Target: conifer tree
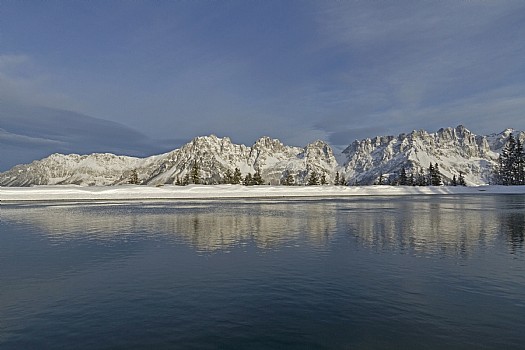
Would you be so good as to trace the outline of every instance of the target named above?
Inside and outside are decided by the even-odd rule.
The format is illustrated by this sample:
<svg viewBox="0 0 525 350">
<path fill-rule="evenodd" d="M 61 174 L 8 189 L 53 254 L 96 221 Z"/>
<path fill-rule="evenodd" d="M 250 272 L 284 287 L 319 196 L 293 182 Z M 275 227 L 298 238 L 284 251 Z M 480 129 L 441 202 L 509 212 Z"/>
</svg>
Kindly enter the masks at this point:
<svg viewBox="0 0 525 350">
<path fill-rule="evenodd" d="M 252 175 L 253 174 L 249 173 L 245 176 L 243 183 L 246 186 L 250 186 L 254 184 L 253 181 Z"/>
<path fill-rule="evenodd" d="M 262 177 L 259 168 L 255 173 L 252 180 L 254 185 L 263 185 L 264 183 L 264 181 Z"/>
<path fill-rule="evenodd" d="M 455 174 L 454 173 L 451 184 L 453 186 L 457 186 L 458 184 L 458 182 Z"/>
<path fill-rule="evenodd" d="M 235 168 L 232 180 L 232 184 L 240 184 L 242 179 L 242 175 L 239 168 Z"/>
<path fill-rule="evenodd" d="M 230 169 L 228 168 L 226 171 L 222 182 L 225 184 L 232 184 L 233 180 L 233 175 Z"/>
<path fill-rule="evenodd" d="M 411 174 L 408 181 L 408 185 L 410 186 L 414 186 L 416 185 L 414 175 L 412 172 Z"/>
<path fill-rule="evenodd" d="M 294 185 L 294 179 L 293 175 L 289 172 L 287 172 L 287 174 L 283 181 L 283 185 L 287 186 L 291 186 Z"/>
<path fill-rule="evenodd" d="M 310 173 L 310 175 L 307 182 L 307 185 L 319 185 L 319 179 L 318 175 L 315 170 L 312 170 Z"/>
<path fill-rule="evenodd" d="M 340 179 L 339 172 L 336 172 L 334 183 L 335 185 L 339 185 L 340 183 Z"/>
<path fill-rule="evenodd" d="M 462 186 L 466 186 L 466 182 L 462 171 L 459 172 L 458 185 Z"/>
<path fill-rule="evenodd" d="M 197 162 L 198 161 L 194 161 L 191 171 L 190 175 L 191 181 L 194 184 L 199 184 L 201 183 L 200 174 L 200 168 Z"/>
<path fill-rule="evenodd" d="M 398 181 L 399 185 L 404 186 L 408 185 L 408 180 L 406 172 L 405 167 L 402 167 Z"/>
<path fill-rule="evenodd" d="M 327 185 L 326 174 L 323 172 L 320 179 L 320 184 L 323 185 Z"/>
<path fill-rule="evenodd" d="M 516 150 L 514 153 L 515 171 L 516 175 L 515 185 L 525 185 L 525 153 L 523 150 L 523 146 L 519 137 L 516 137 Z"/>
<path fill-rule="evenodd" d="M 182 184 L 183 185 L 185 186 L 190 184 L 190 179 L 191 181 L 190 174 L 191 173 L 187 172 L 186 173 L 183 179 Z"/>
<path fill-rule="evenodd" d="M 135 168 L 131 172 L 130 178 L 129 180 L 129 184 L 139 184 L 138 174 Z"/>
<path fill-rule="evenodd" d="M 498 159 L 498 166 L 495 175 L 496 179 L 496 183 L 504 185 L 513 185 L 524 184 L 524 166 L 525 158 L 522 145 L 520 139 L 516 140 L 511 132 L 504 148 L 502 150 Z"/>
<path fill-rule="evenodd" d="M 441 186 L 442 184 L 442 178 L 441 174 L 439 170 L 439 167 L 437 163 L 434 164 L 433 168 L 431 163 L 429 168 L 430 176 L 430 185 L 435 186 Z"/>
<path fill-rule="evenodd" d="M 427 179 L 422 170 L 423 169 L 419 169 L 416 179 L 415 184 L 417 186 L 426 186 L 427 184 Z"/>
</svg>

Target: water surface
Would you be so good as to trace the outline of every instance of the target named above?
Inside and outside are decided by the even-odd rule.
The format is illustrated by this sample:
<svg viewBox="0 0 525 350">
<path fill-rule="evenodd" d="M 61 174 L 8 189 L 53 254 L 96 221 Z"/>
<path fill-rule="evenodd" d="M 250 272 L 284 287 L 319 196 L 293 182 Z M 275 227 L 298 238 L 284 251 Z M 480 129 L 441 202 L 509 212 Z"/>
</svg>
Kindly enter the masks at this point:
<svg viewBox="0 0 525 350">
<path fill-rule="evenodd" d="M 168 349 L 393 349 L 522 349 L 525 343 L 525 255 L 524 251 L 525 195 L 480 195 L 476 196 L 416 196 L 343 199 L 129 202 L 39 203 L 1 205 L 0 213 L 0 349 L 139 349 L 143 348 Z"/>
</svg>

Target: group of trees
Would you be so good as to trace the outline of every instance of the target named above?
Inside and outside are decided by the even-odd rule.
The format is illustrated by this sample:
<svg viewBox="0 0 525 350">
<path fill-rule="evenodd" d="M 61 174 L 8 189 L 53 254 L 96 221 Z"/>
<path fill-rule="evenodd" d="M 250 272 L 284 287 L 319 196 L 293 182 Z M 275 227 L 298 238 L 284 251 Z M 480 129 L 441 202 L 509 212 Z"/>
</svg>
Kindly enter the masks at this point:
<svg viewBox="0 0 525 350">
<path fill-rule="evenodd" d="M 380 174 L 378 178 L 374 184 L 377 185 L 410 186 L 443 186 L 443 177 L 439 169 L 439 165 L 430 163 L 425 172 L 421 169 L 408 175 L 404 166 L 397 176 L 388 177 Z M 459 176 L 454 175 L 452 180 L 449 185 L 456 186 L 466 186 L 466 182 L 462 172 L 459 172 Z"/>
<path fill-rule="evenodd" d="M 184 177 L 182 179 L 177 176 L 176 181 L 175 179 L 175 184 L 181 186 L 185 186 L 191 184 L 201 184 L 202 182 L 201 178 L 200 177 L 200 167 L 197 162 L 194 162 L 190 171 L 186 173 Z"/>
<path fill-rule="evenodd" d="M 240 169 L 236 168 L 233 172 L 228 168 L 224 176 L 220 181 L 221 184 L 242 184 L 247 186 L 256 185 L 262 185 L 265 183 L 258 169 L 253 175 L 250 172 L 243 177 L 242 176 Z M 200 184 L 204 183 L 203 179 L 200 176 L 201 170 L 199 164 L 196 162 L 194 162 L 190 171 L 186 173 L 182 179 L 178 177 L 176 178 L 175 183 L 176 185 L 185 186 L 191 184 Z"/>
<path fill-rule="evenodd" d="M 398 175 L 388 177 L 380 174 L 374 185 L 427 186 L 439 186 L 443 185 L 442 176 L 439 170 L 439 165 L 436 163 L 428 166 L 426 174 L 421 170 L 415 173 L 408 175 L 404 166 Z M 265 183 L 259 169 L 252 175 L 250 172 L 243 177 L 239 168 L 235 168 L 233 172 L 227 168 L 223 178 L 219 180 L 221 184 L 242 184 L 247 186 L 256 185 L 262 185 Z M 194 162 L 191 169 L 181 178 L 177 176 L 174 184 L 184 186 L 191 184 L 199 184 L 204 183 L 203 179 L 200 177 L 201 171 L 199 164 Z M 320 174 L 313 169 L 306 180 L 306 185 L 328 185 L 326 174 L 324 172 Z M 296 185 L 294 177 L 289 171 L 281 182 L 282 185 L 291 186 Z M 461 185 L 466 186 L 465 180 L 461 171 L 458 177 L 454 176 L 450 185 L 456 186 Z M 337 172 L 333 184 L 344 186 L 348 185 L 344 177 Z M 139 178 L 136 170 L 132 170 L 129 180 L 129 184 L 140 184 Z M 516 173 L 522 175 L 515 178 L 521 178 L 521 184 L 525 183 L 523 180 L 523 156 L 520 163 L 522 168 Z M 503 176 L 498 174 L 498 178 L 505 179 L 510 178 L 507 175 Z M 506 164 L 511 162 L 501 160 L 501 164 Z M 519 154 L 523 155 L 523 149 Z"/>
<path fill-rule="evenodd" d="M 506 144 L 499 156 L 497 166 L 494 173 L 494 181 L 496 184 L 507 185 L 525 185 L 525 155 L 522 143 L 519 138 L 514 138 L 513 134 L 510 134 Z"/>
</svg>

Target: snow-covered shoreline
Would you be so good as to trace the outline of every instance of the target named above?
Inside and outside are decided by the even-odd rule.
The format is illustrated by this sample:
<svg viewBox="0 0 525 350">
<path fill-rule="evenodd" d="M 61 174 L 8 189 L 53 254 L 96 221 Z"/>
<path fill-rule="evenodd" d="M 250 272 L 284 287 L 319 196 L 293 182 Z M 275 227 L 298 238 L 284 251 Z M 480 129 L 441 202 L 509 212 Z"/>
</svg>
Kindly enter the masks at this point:
<svg viewBox="0 0 525 350">
<path fill-rule="evenodd" d="M 525 194 L 525 186 L 488 186 L 466 187 L 420 187 L 398 186 L 371 186 L 355 187 L 333 186 L 299 186 L 295 187 L 279 186 L 252 186 L 230 185 L 200 185 L 180 186 L 166 185 L 161 187 L 132 185 L 112 186 L 94 186 L 90 187 L 70 185 L 55 186 L 13 187 L 0 187 L 0 201 L 4 202 L 11 201 L 49 201 L 72 200 L 127 200 L 182 199 L 210 199 L 233 198 L 257 198 L 336 197 L 367 196 L 431 195 L 468 194 Z"/>
</svg>

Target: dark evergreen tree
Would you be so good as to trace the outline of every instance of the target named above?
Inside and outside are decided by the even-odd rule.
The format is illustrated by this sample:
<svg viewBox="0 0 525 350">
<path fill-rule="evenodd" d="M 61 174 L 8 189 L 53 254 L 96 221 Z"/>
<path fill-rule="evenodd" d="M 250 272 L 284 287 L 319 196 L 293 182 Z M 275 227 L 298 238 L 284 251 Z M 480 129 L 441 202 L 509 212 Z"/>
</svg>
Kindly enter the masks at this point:
<svg viewBox="0 0 525 350">
<path fill-rule="evenodd" d="M 503 185 L 514 185 L 515 166 L 516 143 L 516 142 L 511 132 L 504 148 L 502 150 L 498 159 L 497 182 Z"/>
<path fill-rule="evenodd" d="M 340 183 L 340 179 L 339 172 L 336 172 L 334 183 L 335 185 L 339 185 Z"/>
<path fill-rule="evenodd" d="M 347 186 L 348 185 L 346 181 L 344 176 L 341 173 L 340 178 L 340 180 L 339 185 L 343 186 Z M 356 187 L 357 185 L 357 179 L 356 181 Z"/>
<path fill-rule="evenodd" d="M 185 185 L 189 185 L 191 180 L 190 175 L 190 174 L 191 173 L 187 172 L 184 177 L 182 183 L 182 185 L 187 186 Z"/>
<path fill-rule="evenodd" d="M 312 170 L 310 173 L 310 175 L 307 182 L 307 185 L 319 185 L 319 177 L 315 170 Z"/>
<path fill-rule="evenodd" d="M 320 179 L 320 184 L 323 185 L 327 185 L 326 174 L 323 172 Z"/>
<path fill-rule="evenodd" d="M 423 172 L 422 169 L 419 169 L 415 182 L 415 185 L 418 186 L 427 186 L 427 178 Z"/>
<path fill-rule="evenodd" d="M 283 181 L 283 185 L 287 186 L 291 186 L 294 185 L 294 178 L 293 176 L 289 171 Z"/>
<path fill-rule="evenodd" d="M 525 153 L 520 139 L 516 136 L 516 148 L 514 153 L 515 171 L 515 185 L 525 185 Z"/>
<path fill-rule="evenodd" d="M 415 186 L 415 180 L 414 175 L 412 172 L 411 174 L 408 181 L 408 185 L 411 186 Z"/>
<path fill-rule="evenodd" d="M 458 184 L 458 182 L 455 174 L 454 174 L 451 182 L 451 186 L 457 186 Z"/>
<path fill-rule="evenodd" d="M 138 184 L 140 183 L 138 178 L 138 174 L 136 170 L 134 168 L 131 172 L 131 174 L 129 180 L 129 184 Z"/>
<path fill-rule="evenodd" d="M 502 150 L 498 159 L 498 165 L 494 175 L 496 184 L 509 185 L 525 185 L 525 155 L 522 143 L 519 137 L 515 139 L 511 132 L 504 148 Z"/>
<path fill-rule="evenodd" d="M 242 179 L 242 175 L 239 168 L 235 168 L 232 180 L 232 184 L 240 184 Z"/>
<path fill-rule="evenodd" d="M 177 176 L 175 181 L 175 185 L 180 186 L 182 185 L 182 183 L 179 176 Z"/>
<path fill-rule="evenodd" d="M 460 171 L 459 173 L 459 177 L 457 183 L 458 181 L 458 185 L 462 186 L 466 186 L 466 182 L 464 177 L 463 172 Z"/>
<path fill-rule="evenodd" d="M 263 185 L 264 183 L 264 181 L 262 177 L 259 168 L 255 173 L 252 180 L 254 185 Z"/>
<path fill-rule="evenodd" d="M 233 180 L 233 175 L 230 169 L 228 168 L 226 171 L 222 182 L 225 184 L 232 184 Z"/>
<path fill-rule="evenodd" d="M 253 180 L 252 175 L 253 174 L 249 173 L 245 176 L 243 183 L 246 186 L 250 186 L 254 184 Z"/>
<path fill-rule="evenodd" d="M 431 163 L 429 168 L 430 176 L 430 185 L 435 186 L 441 186 L 442 184 L 442 176 L 439 170 L 439 167 L 437 163 L 433 166 L 433 168 Z"/>
<path fill-rule="evenodd" d="M 408 180 L 405 168 L 406 167 L 402 167 L 398 180 L 399 181 L 397 181 L 399 185 L 404 186 L 408 185 Z"/>
<path fill-rule="evenodd" d="M 198 161 L 194 161 L 190 174 L 190 178 L 192 183 L 195 184 L 199 184 L 201 183 L 200 174 L 200 168 L 197 162 Z"/>
</svg>

